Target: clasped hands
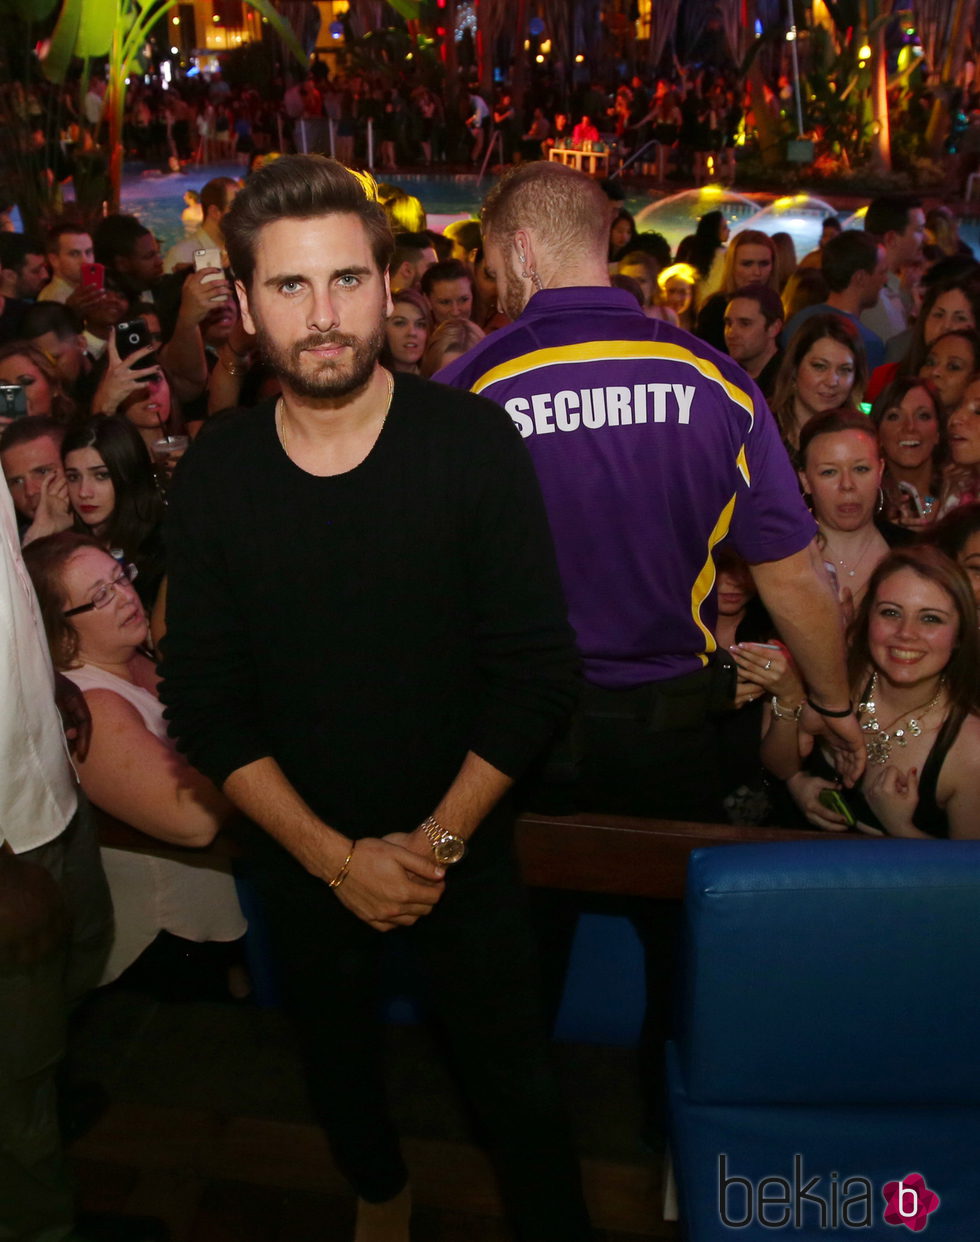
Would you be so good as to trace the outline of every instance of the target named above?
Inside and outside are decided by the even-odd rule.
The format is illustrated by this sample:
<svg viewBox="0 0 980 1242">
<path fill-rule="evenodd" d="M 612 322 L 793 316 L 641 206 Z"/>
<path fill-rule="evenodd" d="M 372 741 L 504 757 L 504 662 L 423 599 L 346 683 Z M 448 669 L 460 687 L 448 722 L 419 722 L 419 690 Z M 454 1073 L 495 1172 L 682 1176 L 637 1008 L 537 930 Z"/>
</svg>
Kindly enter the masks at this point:
<svg viewBox="0 0 980 1242">
<path fill-rule="evenodd" d="M 431 845 L 425 835 L 417 830 L 412 833 L 392 833 L 383 838 L 364 838 L 357 840 L 346 876 L 334 891 L 336 896 L 353 913 L 379 932 L 412 925 L 419 918 L 430 913 L 444 892 L 445 868 L 434 862 Z"/>
</svg>

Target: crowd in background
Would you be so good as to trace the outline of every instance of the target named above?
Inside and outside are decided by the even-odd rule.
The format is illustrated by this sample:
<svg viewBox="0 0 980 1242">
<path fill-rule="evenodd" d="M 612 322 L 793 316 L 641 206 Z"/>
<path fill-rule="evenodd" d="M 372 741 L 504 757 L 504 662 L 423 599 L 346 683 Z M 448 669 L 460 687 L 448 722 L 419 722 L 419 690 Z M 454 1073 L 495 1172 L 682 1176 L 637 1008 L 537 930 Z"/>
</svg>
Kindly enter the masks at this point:
<svg viewBox="0 0 980 1242">
<path fill-rule="evenodd" d="M 817 251 L 797 257 L 790 237 L 744 229 L 732 237 L 721 211 L 708 212 L 674 252 L 660 234 L 639 232 L 626 208 L 610 202 L 609 274 L 649 318 L 685 328 L 736 360 L 766 396 L 817 520 L 824 556 L 848 618 L 859 614 L 877 566 L 898 546 L 935 536 L 959 559 L 980 589 L 980 265 L 958 236 L 956 216 L 944 205 L 925 211 L 915 200 L 883 198 L 871 203 L 863 229 L 846 230 L 829 216 Z M 70 531 L 117 558 L 114 589 L 132 594 L 148 624 L 137 645 L 151 653 L 165 630 L 163 521 L 169 476 L 190 441 L 212 420 L 275 393 L 278 383 L 245 327 L 224 252 L 221 222 L 240 185 L 222 176 L 204 186 L 197 230 L 164 256 L 154 235 L 133 215 L 109 215 L 90 234 L 70 218 L 56 222 L 43 239 L 0 233 L 0 390 L 4 403 L 0 456 L 26 547 Z M 432 376 L 510 320 L 485 257 L 478 221 L 460 221 L 440 233 L 427 229 L 424 205 L 394 185 L 380 187 L 395 237 L 384 362 L 390 369 Z M 759 693 L 733 691 L 733 727 L 730 818 L 741 821 L 832 823 L 813 797 L 812 775 L 777 782 L 763 776 Z M 746 632 L 778 642 L 757 611 L 746 566 L 723 556 L 718 561 L 720 626 L 730 640 Z M 109 797 L 112 814 L 139 824 L 157 824 L 160 818 L 126 803 Z M 775 665 L 784 691 L 794 675 L 783 651 Z M 71 672 L 71 644 L 54 652 L 56 664 Z M 759 690 L 735 657 L 732 677 Z"/>
</svg>

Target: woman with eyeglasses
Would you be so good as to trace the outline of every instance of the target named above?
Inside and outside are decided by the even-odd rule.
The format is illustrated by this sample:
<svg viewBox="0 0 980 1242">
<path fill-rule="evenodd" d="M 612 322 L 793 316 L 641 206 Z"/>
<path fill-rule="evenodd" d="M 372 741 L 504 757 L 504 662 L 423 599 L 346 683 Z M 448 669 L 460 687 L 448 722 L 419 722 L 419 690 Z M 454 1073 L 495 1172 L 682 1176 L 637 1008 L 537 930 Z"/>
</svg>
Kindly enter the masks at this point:
<svg viewBox="0 0 980 1242">
<path fill-rule="evenodd" d="M 138 568 L 135 588 L 147 610 L 153 608 L 164 573 L 164 548 L 162 536 L 163 504 L 143 440 L 131 423 L 121 416 L 98 416 L 67 433 L 62 443 L 62 459 L 77 530 L 95 536 L 106 549 L 120 549 L 124 557 Z"/>
<path fill-rule="evenodd" d="M 25 561 L 38 597 L 52 660 L 82 691 L 93 719 L 88 756 L 75 760 L 82 787 L 94 806 L 161 843 L 198 848 L 209 846 L 232 812 L 232 807 L 216 787 L 187 763 L 169 738 L 157 692 L 157 668 L 144 650 L 148 630 L 146 614 L 131 581 L 132 566 L 121 566 L 92 536 L 67 531 L 37 540 L 25 549 Z M 204 856 L 191 864 L 164 848 L 141 851 L 105 847 L 101 852 L 116 911 L 116 936 L 103 982 L 109 982 L 135 961 L 163 930 L 190 942 L 234 942 L 246 931 L 227 861 Z"/>
</svg>

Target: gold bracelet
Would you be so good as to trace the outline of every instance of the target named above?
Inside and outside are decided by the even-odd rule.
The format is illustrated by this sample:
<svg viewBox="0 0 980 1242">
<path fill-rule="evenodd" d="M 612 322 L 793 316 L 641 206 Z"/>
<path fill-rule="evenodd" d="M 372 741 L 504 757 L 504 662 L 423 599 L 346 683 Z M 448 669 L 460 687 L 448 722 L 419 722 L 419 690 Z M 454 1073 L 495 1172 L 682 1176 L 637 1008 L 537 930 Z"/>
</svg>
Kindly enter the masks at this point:
<svg viewBox="0 0 980 1242">
<path fill-rule="evenodd" d="M 778 696 L 774 695 L 771 698 L 771 709 L 773 717 L 778 720 L 798 722 L 801 716 L 804 705 L 802 701 L 795 709 L 781 709 L 778 700 Z"/>
<path fill-rule="evenodd" d="M 228 363 L 220 353 L 218 359 L 219 364 L 232 376 L 238 378 L 245 376 L 249 370 L 249 365 L 239 366 Z"/>
<path fill-rule="evenodd" d="M 337 875 L 332 880 L 328 882 L 328 887 L 332 889 L 338 888 L 346 878 L 348 873 L 352 858 L 357 843 L 356 840 L 352 842 L 350 851 Z"/>
</svg>

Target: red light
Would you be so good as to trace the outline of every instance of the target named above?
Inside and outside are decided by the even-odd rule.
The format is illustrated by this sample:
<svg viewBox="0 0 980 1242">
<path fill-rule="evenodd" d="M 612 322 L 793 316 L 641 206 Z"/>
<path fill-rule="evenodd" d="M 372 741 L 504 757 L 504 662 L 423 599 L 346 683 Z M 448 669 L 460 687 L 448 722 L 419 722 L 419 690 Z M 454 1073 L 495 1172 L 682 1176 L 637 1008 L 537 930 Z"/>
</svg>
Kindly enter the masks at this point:
<svg viewBox="0 0 980 1242">
<path fill-rule="evenodd" d="M 441 27 L 437 27 L 435 32 L 438 37 L 445 37 L 446 32 L 445 28 Z"/>
<path fill-rule="evenodd" d="M 446 7 L 446 0 L 437 0 L 437 7 L 441 9 Z"/>
</svg>

